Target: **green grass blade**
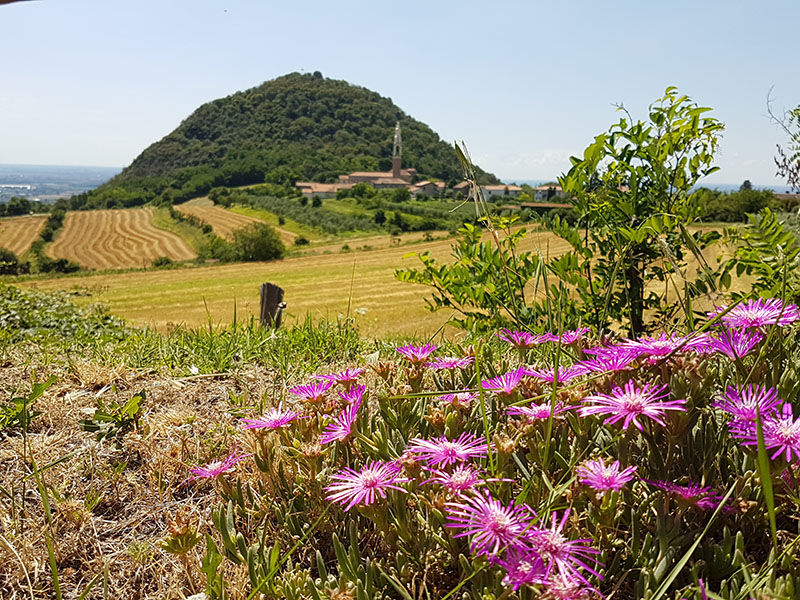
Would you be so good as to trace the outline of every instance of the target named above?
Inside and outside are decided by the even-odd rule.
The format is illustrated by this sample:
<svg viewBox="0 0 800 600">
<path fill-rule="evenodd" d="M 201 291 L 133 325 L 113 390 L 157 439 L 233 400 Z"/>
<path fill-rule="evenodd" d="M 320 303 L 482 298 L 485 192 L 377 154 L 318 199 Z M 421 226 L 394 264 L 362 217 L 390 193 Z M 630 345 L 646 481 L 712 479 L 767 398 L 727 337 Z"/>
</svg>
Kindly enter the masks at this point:
<svg viewBox="0 0 800 600">
<path fill-rule="evenodd" d="M 757 464 L 759 476 L 769 518 L 772 542 L 776 553 L 778 548 L 777 539 L 777 531 L 775 511 L 774 493 L 772 483 L 770 465 L 765 445 L 762 419 L 758 405 L 756 405 L 757 445 Z"/>
<path fill-rule="evenodd" d="M 736 484 L 734 482 L 730 487 L 725 495 L 722 499 L 714 512 L 708 520 L 703 530 L 691 546 L 673 568 L 669 574 L 658 588 L 650 600 L 660 600 L 667 592 L 669 587 L 677 577 L 681 573 L 696 549 L 708 531 L 725 504 L 733 493 Z"/>
</svg>

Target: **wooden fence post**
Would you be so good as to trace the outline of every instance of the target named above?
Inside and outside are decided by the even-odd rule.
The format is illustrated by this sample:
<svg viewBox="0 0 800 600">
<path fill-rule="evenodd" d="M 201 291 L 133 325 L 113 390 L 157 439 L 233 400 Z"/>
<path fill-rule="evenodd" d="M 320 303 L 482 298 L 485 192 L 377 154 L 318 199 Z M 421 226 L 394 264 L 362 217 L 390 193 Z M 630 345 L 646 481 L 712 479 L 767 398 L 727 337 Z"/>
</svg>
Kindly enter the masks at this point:
<svg viewBox="0 0 800 600">
<path fill-rule="evenodd" d="M 283 300 L 284 290 L 278 286 L 271 283 L 263 283 L 260 287 L 260 322 L 262 327 L 272 327 L 276 329 L 280 327 L 283 309 L 287 306 Z"/>
</svg>

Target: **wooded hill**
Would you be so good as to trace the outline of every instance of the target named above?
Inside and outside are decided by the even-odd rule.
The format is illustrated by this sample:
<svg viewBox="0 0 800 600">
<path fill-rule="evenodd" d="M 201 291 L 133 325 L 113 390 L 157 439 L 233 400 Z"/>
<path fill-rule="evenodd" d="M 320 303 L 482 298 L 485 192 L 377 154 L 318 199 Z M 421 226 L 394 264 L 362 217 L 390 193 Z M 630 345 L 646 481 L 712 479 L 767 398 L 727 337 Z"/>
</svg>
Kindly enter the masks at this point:
<svg viewBox="0 0 800 600">
<path fill-rule="evenodd" d="M 255 87 L 202 105 L 172 132 L 146 149 L 120 174 L 99 188 L 73 198 L 72 208 L 103 208 L 135 206 L 158 198 L 173 204 L 204 194 L 213 187 L 269 182 L 290 185 L 296 180 L 335 181 L 338 175 L 354 171 L 390 171 L 394 128 L 398 120 L 403 128 L 403 168 L 416 168 L 421 178 L 436 178 L 452 184 L 460 180 L 461 171 L 454 149 L 426 125 L 408 116 L 389 99 L 369 90 L 343 81 L 328 79 L 317 71 L 313 74 L 289 74 Z M 500 183 L 495 176 L 479 171 L 484 183 Z"/>
</svg>

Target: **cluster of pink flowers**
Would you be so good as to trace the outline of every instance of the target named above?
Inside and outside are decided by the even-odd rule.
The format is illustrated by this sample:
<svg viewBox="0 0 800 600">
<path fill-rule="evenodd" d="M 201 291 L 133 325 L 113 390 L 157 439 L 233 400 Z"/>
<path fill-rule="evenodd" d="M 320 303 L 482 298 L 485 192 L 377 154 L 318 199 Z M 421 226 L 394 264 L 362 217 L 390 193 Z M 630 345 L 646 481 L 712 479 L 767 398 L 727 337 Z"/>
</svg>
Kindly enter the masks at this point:
<svg viewBox="0 0 800 600">
<path fill-rule="evenodd" d="M 447 415 L 446 426 L 428 415 L 437 434 L 407 439 L 404 450 L 390 445 L 389 460 L 358 459 L 362 467 L 342 466 L 324 489 L 328 500 L 348 511 L 361 506 L 377 511 L 403 498 L 394 492 L 436 498 L 446 517 L 444 526 L 455 539 L 465 538 L 471 553 L 506 571 L 502 583 L 515 591 L 526 585 L 537 586 L 546 598 L 582 599 L 598 594 L 592 581 L 602 580 L 598 549 L 578 533 L 582 525 L 568 504 L 539 515 L 523 500 L 501 500 L 515 497 L 506 493 L 514 480 L 488 476 L 496 467 L 495 452 L 506 452 L 499 437 L 489 441 L 474 416 L 479 395 L 489 394 L 494 407 L 517 442 L 547 421 L 564 432 L 583 419 L 606 427 L 626 439 L 650 437 L 658 425 L 679 432 L 690 402 L 670 389 L 665 364 L 699 364 L 690 352 L 721 365 L 747 357 L 765 341 L 764 328 L 791 324 L 799 319 L 797 307 L 773 299 L 752 301 L 708 314 L 724 325 L 707 333 L 665 334 L 583 349 L 587 327 L 556 334 L 503 330 L 495 335 L 521 352 L 510 364 L 520 366 L 481 381 L 478 390 L 453 391 L 438 398 L 434 416 Z M 263 436 L 265 431 L 280 430 L 281 437 L 292 423 L 306 433 L 313 427 L 319 445 L 367 442 L 344 456 L 361 456 L 360 451 L 371 445 L 364 435 L 366 419 L 358 418 L 369 410 L 365 386 L 357 383 L 365 369 L 347 369 L 340 373 L 316 376 L 313 383 L 291 387 L 289 392 L 303 402 L 316 404 L 316 419 L 303 423 L 309 416 L 278 406 L 255 418 L 241 419 L 241 428 Z M 730 435 L 746 447 L 758 446 L 759 423 L 770 459 L 800 463 L 800 416 L 795 417 L 792 404 L 779 399 L 777 389 L 751 384 L 746 387 L 729 387 L 715 398 L 712 407 L 727 416 Z M 606 506 L 623 497 L 617 493 L 639 476 L 634 492 L 646 496 L 656 494 L 696 511 L 717 510 L 723 498 L 717 489 L 677 478 L 685 483 L 643 478 L 654 473 L 644 464 L 628 464 L 629 454 L 619 454 L 622 461 L 591 451 L 574 470 L 573 489 L 589 495 L 592 502 Z M 432 356 L 438 347 L 428 344 L 398 346 L 397 353 L 412 366 L 400 370 L 440 384 L 443 379 L 468 381 L 474 374 L 474 357 Z M 246 457 L 235 448 L 228 457 L 205 466 L 192 468 L 189 481 L 218 478 Z M 558 355 L 575 357 L 573 364 L 547 366 L 522 364 L 533 354 L 548 355 L 554 348 Z M 527 350 L 551 343 L 573 346 L 569 348 L 544 346 L 534 353 Z M 338 397 L 330 390 L 339 385 Z M 720 509 L 732 513 L 731 505 Z"/>
<path fill-rule="evenodd" d="M 507 571 L 503 582 L 515 590 L 526 584 L 539 584 L 547 587 L 554 581 L 566 582 L 578 589 L 589 583 L 585 573 L 603 579 L 595 569 L 599 562 L 594 556 L 600 551 L 587 545 L 591 539 L 569 540 L 563 532 L 570 510 L 565 510 L 559 522 L 556 511 L 551 514 L 552 521 L 549 528 L 536 525 L 537 516 L 528 506 L 511 501 L 507 505 L 492 497 L 487 490 L 456 502 L 446 503 L 448 520 L 444 526 L 458 531 L 453 537 L 471 537 L 470 551 L 474 554 L 486 556 L 492 564 L 498 564 Z"/>
</svg>

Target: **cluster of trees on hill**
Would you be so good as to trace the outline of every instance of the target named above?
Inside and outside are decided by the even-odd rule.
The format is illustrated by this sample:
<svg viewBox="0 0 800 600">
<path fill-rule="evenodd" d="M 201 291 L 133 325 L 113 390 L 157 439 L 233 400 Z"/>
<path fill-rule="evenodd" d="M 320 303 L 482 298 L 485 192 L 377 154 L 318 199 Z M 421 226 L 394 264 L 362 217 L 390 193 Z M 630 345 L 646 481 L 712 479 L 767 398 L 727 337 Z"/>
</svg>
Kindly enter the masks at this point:
<svg viewBox="0 0 800 600">
<path fill-rule="evenodd" d="M 747 214 L 755 214 L 767 207 L 776 212 L 785 212 L 796 208 L 796 204 L 775 195 L 772 190 L 758 190 L 753 188 L 749 181 L 745 181 L 737 192 L 725 192 L 703 188 L 698 191 L 698 204 L 703 212 L 703 220 L 710 222 L 714 221 L 725 222 L 747 222 Z"/>
<path fill-rule="evenodd" d="M 264 182 L 294 183 L 295 180 L 336 181 L 339 174 L 355 171 L 391 170 L 392 146 L 395 123 L 400 122 L 403 133 L 403 167 L 417 169 L 420 175 L 455 183 L 461 179 L 461 170 L 454 149 L 427 126 L 403 113 L 391 100 L 369 90 L 340 81 L 323 78 L 321 74 L 301 74 L 293 73 L 252 88 L 202 105 L 174 131 L 149 147 L 127 168 L 105 185 L 76 197 L 76 208 L 104 208 L 133 206 L 159 199 L 173 204 L 206 194 L 213 187 L 245 185 Z M 484 183 L 498 183 L 496 176 L 480 171 Z"/>
</svg>

